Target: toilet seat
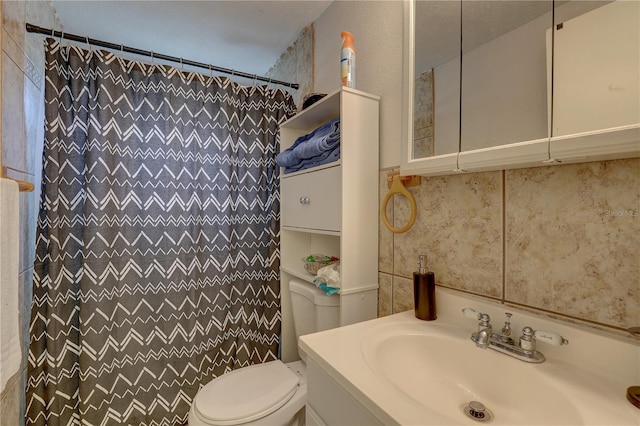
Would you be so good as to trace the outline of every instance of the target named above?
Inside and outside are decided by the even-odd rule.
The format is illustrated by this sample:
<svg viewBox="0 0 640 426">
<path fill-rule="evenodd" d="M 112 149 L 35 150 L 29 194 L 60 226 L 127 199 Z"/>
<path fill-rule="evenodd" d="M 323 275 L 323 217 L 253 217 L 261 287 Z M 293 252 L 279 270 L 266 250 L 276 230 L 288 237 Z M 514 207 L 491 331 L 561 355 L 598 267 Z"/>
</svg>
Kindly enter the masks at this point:
<svg viewBox="0 0 640 426">
<path fill-rule="evenodd" d="M 235 370 L 216 378 L 203 387 L 197 394 L 193 402 L 193 407 L 201 419 L 212 425 L 229 426 L 250 422 L 269 415 L 284 405 L 297 392 L 300 377 L 294 373 L 280 360 L 276 360 Z"/>
</svg>

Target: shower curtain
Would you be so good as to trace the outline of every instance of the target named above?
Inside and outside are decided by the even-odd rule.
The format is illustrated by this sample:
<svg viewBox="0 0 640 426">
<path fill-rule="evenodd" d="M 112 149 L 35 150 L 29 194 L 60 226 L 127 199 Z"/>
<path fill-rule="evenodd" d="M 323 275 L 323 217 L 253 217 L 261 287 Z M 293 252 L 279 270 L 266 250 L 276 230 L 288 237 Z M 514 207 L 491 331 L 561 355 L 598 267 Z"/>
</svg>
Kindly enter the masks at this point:
<svg viewBox="0 0 640 426">
<path fill-rule="evenodd" d="M 185 423 L 189 407 L 198 389 L 215 377 L 236 368 L 277 358 L 280 328 L 279 247 L 279 179 L 275 156 L 278 152 L 277 125 L 293 114 L 296 106 L 288 93 L 263 87 L 243 87 L 227 79 L 124 59 L 108 52 L 61 45 L 57 40 L 46 40 L 45 137 L 42 192 L 38 225 L 28 365 L 26 423 L 44 425 L 172 425 Z"/>
</svg>

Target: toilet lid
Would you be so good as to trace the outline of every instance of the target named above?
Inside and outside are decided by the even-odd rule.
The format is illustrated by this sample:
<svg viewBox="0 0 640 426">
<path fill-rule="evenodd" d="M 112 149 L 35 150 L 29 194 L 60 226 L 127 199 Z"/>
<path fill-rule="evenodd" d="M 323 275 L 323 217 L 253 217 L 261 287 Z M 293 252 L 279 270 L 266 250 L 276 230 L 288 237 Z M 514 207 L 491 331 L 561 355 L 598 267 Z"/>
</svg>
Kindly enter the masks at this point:
<svg viewBox="0 0 640 426">
<path fill-rule="evenodd" d="M 212 424 L 219 425 L 233 425 L 252 421 L 268 415 L 281 407 L 294 395 L 297 390 L 300 377 L 287 368 L 280 360 L 270 362 L 237 369 L 216 378 L 203 387 L 197 394 L 193 403 L 195 409 L 201 418 Z"/>
</svg>

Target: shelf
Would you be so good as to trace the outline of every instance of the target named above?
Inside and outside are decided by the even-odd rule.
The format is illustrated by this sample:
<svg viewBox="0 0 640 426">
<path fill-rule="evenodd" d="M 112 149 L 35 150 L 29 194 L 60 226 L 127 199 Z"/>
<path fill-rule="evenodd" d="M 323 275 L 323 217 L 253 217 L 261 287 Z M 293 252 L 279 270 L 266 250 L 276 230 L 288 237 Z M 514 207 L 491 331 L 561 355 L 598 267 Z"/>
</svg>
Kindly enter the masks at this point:
<svg viewBox="0 0 640 426">
<path fill-rule="evenodd" d="M 339 166 L 342 164 L 340 158 L 339 160 L 326 164 L 294 172 L 286 174 L 284 172 L 284 168 L 281 167 L 281 173 L 280 178 L 287 178 L 303 174 L 321 170 Z"/>
<path fill-rule="evenodd" d="M 302 228 L 287 226 L 282 226 L 282 230 L 286 231 L 290 231 L 304 233 L 317 234 L 330 236 L 341 237 L 341 231 L 335 231 L 318 229 Z"/>
<path fill-rule="evenodd" d="M 340 326 L 375 318 L 377 314 L 378 271 L 375 267 L 378 257 L 378 231 L 379 191 L 377 183 L 379 179 L 379 97 L 342 87 L 280 125 L 280 152 L 292 146 L 299 137 L 309 133 L 333 118 L 340 117 L 340 159 L 331 163 L 287 174 L 280 168 L 281 212 L 280 239 L 280 271 L 282 303 L 282 358 L 286 363 L 297 358 L 296 337 L 294 333 L 291 298 L 288 288 L 289 281 L 295 278 L 312 284 L 315 277 L 307 272 L 301 259 L 315 252 L 341 258 Z"/>
<path fill-rule="evenodd" d="M 379 101 L 380 97 L 350 88 L 342 87 L 342 88 L 329 94 L 314 104 L 283 123 L 280 125 L 290 128 L 310 130 L 315 128 L 329 120 L 340 116 L 341 96 L 342 92 L 352 93 L 359 96 Z"/>
<path fill-rule="evenodd" d="M 311 283 L 315 276 L 308 273 L 300 263 L 300 269 L 293 267 L 281 266 L 280 271 L 288 274 L 305 281 Z"/>
</svg>

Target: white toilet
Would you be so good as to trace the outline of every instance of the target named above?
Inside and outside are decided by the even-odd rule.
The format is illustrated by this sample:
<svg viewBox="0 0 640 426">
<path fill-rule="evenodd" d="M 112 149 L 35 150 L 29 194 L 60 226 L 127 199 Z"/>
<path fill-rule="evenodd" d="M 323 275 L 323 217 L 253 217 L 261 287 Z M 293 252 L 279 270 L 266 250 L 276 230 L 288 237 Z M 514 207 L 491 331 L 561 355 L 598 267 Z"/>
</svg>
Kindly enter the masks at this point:
<svg viewBox="0 0 640 426">
<path fill-rule="evenodd" d="M 305 424 L 305 407 L 307 393 L 305 355 L 299 351 L 302 360 L 285 364 L 279 360 L 237 369 L 214 379 L 202 388 L 193 400 L 188 419 L 188 426 L 221 426 L 242 425 L 301 426 Z M 338 327 L 340 299 L 338 295 L 328 296 L 310 283 L 294 279 L 289 282 L 296 338 L 302 335 Z"/>
</svg>

